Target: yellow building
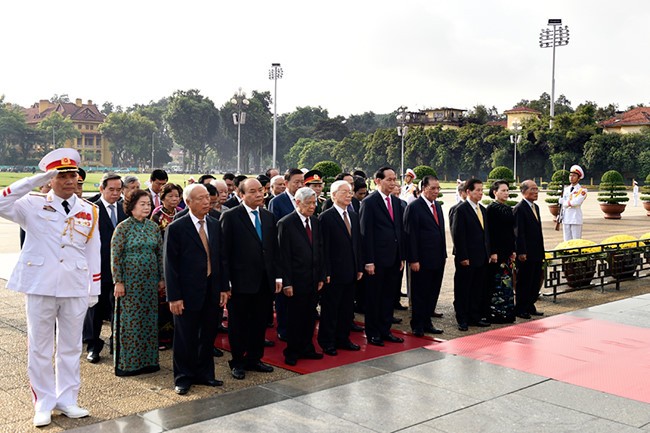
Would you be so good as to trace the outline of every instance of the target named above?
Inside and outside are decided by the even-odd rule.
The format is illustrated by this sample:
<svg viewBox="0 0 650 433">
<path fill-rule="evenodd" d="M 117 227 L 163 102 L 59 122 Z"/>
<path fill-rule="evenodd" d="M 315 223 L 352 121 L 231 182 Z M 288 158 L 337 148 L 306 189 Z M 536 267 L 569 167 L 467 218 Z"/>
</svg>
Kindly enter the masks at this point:
<svg viewBox="0 0 650 433">
<path fill-rule="evenodd" d="M 643 127 L 650 127 L 650 107 L 638 107 L 617 115 L 600 123 L 603 128 L 603 133 L 618 133 L 622 134 L 639 133 Z"/>
<path fill-rule="evenodd" d="M 73 102 L 53 103 L 47 100 L 41 100 L 25 110 L 28 125 L 35 126 L 52 113 L 57 112 L 65 118 L 69 117 L 81 134 L 80 138 L 65 141 L 64 146 L 78 150 L 82 159 L 81 164 L 86 167 L 107 166 L 112 166 L 112 157 L 107 139 L 102 136 L 99 127 L 104 121 L 106 116 L 100 112 L 96 105 L 89 99 L 85 105 L 81 99 L 77 99 Z"/>
<path fill-rule="evenodd" d="M 422 127 L 425 129 L 432 128 L 441 125 L 443 129 L 459 129 L 464 123 L 464 117 L 463 113 L 467 110 L 453 108 L 443 107 L 441 108 L 420 110 L 419 112 L 408 112 L 409 120 L 406 121 L 407 126 Z"/>
<path fill-rule="evenodd" d="M 506 126 L 507 129 L 515 129 L 515 124 L 521 126 L 523 123 L 525 121 L 532 118 L 540 118 L 542 113 L 540 111 L 525 107 L 519 106 L 509 110 L 504 111 L 504 113 L 507 117 L 507 121 Z"/>
</svg>

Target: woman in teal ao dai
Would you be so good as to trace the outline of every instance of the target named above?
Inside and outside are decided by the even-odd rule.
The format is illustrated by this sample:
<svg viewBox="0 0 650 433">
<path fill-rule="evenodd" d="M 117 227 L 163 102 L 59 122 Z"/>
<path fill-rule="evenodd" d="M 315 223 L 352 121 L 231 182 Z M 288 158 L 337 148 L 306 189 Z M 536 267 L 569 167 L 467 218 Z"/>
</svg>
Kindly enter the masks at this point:
<svg viewBox="0 0 650 433">
<path fill-rule="evenodd" d="M 159 371 L 158 338 L 158 294 L 164 290 L 162 238 L 157 224 L 147 218 L 151 210 L 151 198 L 147 191 L 138 190 L 127 198 L 124 205 L 125 213 L 130 217 L 116 227 L 111 243 L 111 262 L 113 278 L 115 285 L 114 342 L 114 357 L 115 375 L 120 376 L 128 376 Z"/>
</svg>

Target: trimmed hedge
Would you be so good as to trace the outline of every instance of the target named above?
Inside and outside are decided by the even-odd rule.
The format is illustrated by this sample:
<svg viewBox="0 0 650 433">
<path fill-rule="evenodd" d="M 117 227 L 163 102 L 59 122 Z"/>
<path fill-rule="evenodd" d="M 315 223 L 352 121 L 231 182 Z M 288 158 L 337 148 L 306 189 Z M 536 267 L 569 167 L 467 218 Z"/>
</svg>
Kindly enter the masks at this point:
<svg viewBox="0 0 650 433">
<path fill-rule="evenodd" d="M 342 170 L 339 164 L 333 161 L 320 161 L 313 166 L 311 170 L 318 170 L 322 173 L 324 178 L 333 178 L 343 171 Z"/>
<path fill-rule="evenodd" d="M 559 203 L 559 199 L 562 195 L 564 187 L 570 183 L 569 178 L 569 171 L 565 170 L 558 170 L 553 173 L 551 180 L 547 187 L 547 194 L 549 197 L 545 199 L 545 202 L 551 205 Z"/>
<path fill-rule="evenodd" d="M 607 204 L 620 204 L 628 201 L 629 199 L 627 196 L 626 189 L 623 176 L 616 170 L 610 170 L 603 174 L 599 188 L 598 201 Z"/>
</svg>

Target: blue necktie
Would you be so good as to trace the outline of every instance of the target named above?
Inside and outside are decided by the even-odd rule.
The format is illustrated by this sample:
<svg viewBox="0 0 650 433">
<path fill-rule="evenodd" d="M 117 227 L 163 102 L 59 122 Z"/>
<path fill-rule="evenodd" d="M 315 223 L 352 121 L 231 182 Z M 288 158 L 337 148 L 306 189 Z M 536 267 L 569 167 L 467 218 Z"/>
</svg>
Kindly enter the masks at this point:
<svg viewBox="0 0 650 433">
<path fill-rule="evenodd" d="M 257 233 L 260 240 L 262 240 L 262 232 L 261 221 L 259 217 L 259 213 L 258 210 L 255 210 L 251 211 L 255 217 L 255 228 Z"/>
<path fill-rule="evenodd" d="M 115 226 L 116 228 L 117 222 L 115 210 L 115 206 L 112 204 L 108 206 L 110 210 L 110 218 L 114 228 Z"/>
</svg>

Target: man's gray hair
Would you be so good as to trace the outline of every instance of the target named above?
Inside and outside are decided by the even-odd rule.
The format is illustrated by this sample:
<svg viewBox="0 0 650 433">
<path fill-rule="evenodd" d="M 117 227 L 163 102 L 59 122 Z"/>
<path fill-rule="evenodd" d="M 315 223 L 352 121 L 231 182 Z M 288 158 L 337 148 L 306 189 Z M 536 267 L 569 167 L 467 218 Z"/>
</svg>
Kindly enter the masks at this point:
<svg viewBox="0 0 650 433">
<path fill-rule="evenodd" d="M 206 190 L 207 192 L 207 188 L 202 184 L 196 183 L 195 183 L 188 185 L 183 191 L 183 198 L 185 202 L 188 202 L 188 200 L 193 190 L 197 188 L 201 188 Z"/>
<path fill-rule="evenodd" d="M 308 187 L 300 187 L 302 188 L 298 189 L 295 195 L 295 200 L 298 201 L 303 202 L 307 199 L 311 197 L 315 197 L 316 195 L 315 191 L 312 189 Z"/>
<path fill-rule="evenodd" d="M 333 183 L 330 188 L 330 193 L 333 194 L 337 192 L 342 185 L 348 185 L 349 187 L 349 183 L 347 181 L 343 180 L 338 180 Z"/>
<path fill-rule="evenodd" d="M 274 185 L 277 180 L 284 180 L 284 176 L 280 175 L 277 175 L 270 179 L 270 185 Z"/>
<path fill-rule="evenodd" d="M 227 188 L 227 185 L 225 181 L 220 179 L 214 179 L 209 182 L 214 186 L 214 187 L 218 189 L 219 187 L 226 188 Z"/>
<path fill-rule="evenodd" d="M 522 194 L 526 192 L 531 186 L 532 180 L 528 179 L 526 180 L 524 180 L 520 185 L 520 191 Z"/>
<path fill-rule="evenodd" d="M 136 176 L 130 175 L 123 177 L 123 181 L 124 185 L 129 185 L 135 182 L 139 182 L 139 180 Z"/>
</svg>

